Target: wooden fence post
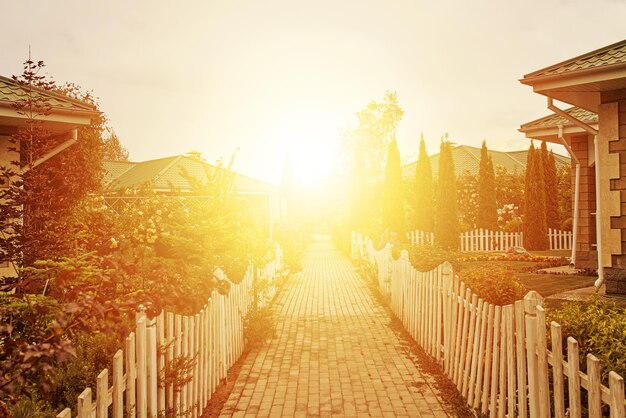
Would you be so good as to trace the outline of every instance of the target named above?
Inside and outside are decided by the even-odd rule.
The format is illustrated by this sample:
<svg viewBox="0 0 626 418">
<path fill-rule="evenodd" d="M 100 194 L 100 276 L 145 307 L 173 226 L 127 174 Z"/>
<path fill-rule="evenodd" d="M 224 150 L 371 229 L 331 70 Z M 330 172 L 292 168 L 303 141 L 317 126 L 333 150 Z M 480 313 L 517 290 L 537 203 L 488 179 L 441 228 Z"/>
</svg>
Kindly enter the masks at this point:
<svg viewBox="0 0 626 418">
<path fill-rule="evenodd" d="M 565 418 L 564 397 L 563 366 L 562 331 L 559 324 L 553 321 L 551 323 L 551 347 L 553 362 L 553 384 L 554 413 L 556 418 Z"/>
<path fill-rule="evenodd" d="M 77 406 L 78 418 L 91 418 L 92 402 L 92 392 L 90 388 L 86 388 L 78 397 L 78 402 Z"/>
<path fill-rule="evenodd" d="M 531 418 L 535 418 L 540 417 L 540 401 L 540 384 L 539 380 L 540 374 L 538 370 L 537 345 L 538 333 L 537 306 L 543 304 L 543 298 L 535 291 L 530 291 L 524 298 L 525 318 L 527 345 L 526 349 L 527 363 L 529 410 Z"/>
<path fill-rule="evenodd" d="M 609 373 L 610 407 L 611 418 L 622 418 L 626 416 L 625 412 L 624 397 L 624 381 L 622 377 L 613 371 Z"/>
<path fill-rule="evenodd" d="M 113 361 L 113 390 L 112 394 L 113 414 L 113 418 L 123 418 L 124 412 L 123 395 L 124 391 L 123 372 L 123 354 L 122 350 L 118 350 L 114 356 Z"/>
<path fill-rule="evenodd" d="M 107 414 L 108 406 L 108 369 L 103 369 L 97 377 L 96 396 L 96 418 L 105 418 L 109 415 Z"/>
</svg>

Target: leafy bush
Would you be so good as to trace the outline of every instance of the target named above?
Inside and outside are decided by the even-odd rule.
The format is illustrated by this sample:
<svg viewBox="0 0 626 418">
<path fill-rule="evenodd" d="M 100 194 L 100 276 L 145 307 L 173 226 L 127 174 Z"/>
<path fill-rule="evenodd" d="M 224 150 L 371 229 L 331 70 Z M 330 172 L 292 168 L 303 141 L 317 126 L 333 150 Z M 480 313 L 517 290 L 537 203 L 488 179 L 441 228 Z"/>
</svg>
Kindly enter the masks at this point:
<svg viewBox="0 0 626 418">
<path fill-rule="evenodd" d="M 52 391 L 47 394 L 46 398 L 52 407 L 57 410 L 69 405 L 75 405 L 77 398 L 86 387 L 94 387 L 98 375 L 103 369 L 111 367 L 111 361 L 120 344 L 118 335 L 108 333 L 80 333 L 73 341 L 76 355 L 63 363 L 56 365 L 53 372 L 56 385 Z"/>
<path fill-rule="evenodd" d="M 418 271 L 430 271 L 446 261 L 450 262 L 455 270 L 460 269 L 460 260 L 461 254 L 457 251 L 443 248 L 431 245 L 422 245 L 420 246 L 412 246 L 408 248 L 410 262 Z"/>
<path fill-rule="evenodd" d="M 561 325 L 563 338 L 563 347 L 566 351 L 567 343 L 566 339 L 570 336 L 578 341 L 580 353 L 580 370 L 586 370 L 586 356 L 590 353 L 597 357 L 602 365 L 602 379 L 605 385 L 608 379 L 608 372 L 613 371 L 624 377 L 626 376 L 626 313 L 623 308 L 618 308 L 615 304 L 602 300 L 597 296 L 585 302 L 573 301 L 563 303 L 558 309 L 547 309 L 547 326 L 552 320 Z"/>
<path fill-rule="evenodd" d="M 495 305 L 506 305 L 520 299 L 524 296 L 525 289 L 522 283 L 513 275 L 503 267 L 495 266 L 483 266 L 475 268 L 471 268 L 461 271 L 459 275 L 461 280 L 475 293 L 484 300 Z"/>
<path fill-rule="evenodd" d="M 244 334 L 246 341 L 246 345 L 251 348 L 257 347 L 263 344 L 275 335 L 275 325 L 270 306 L 265 306 L 263 307 L 253 307 L 248 313 L 244 320 Z"/>
</svg>

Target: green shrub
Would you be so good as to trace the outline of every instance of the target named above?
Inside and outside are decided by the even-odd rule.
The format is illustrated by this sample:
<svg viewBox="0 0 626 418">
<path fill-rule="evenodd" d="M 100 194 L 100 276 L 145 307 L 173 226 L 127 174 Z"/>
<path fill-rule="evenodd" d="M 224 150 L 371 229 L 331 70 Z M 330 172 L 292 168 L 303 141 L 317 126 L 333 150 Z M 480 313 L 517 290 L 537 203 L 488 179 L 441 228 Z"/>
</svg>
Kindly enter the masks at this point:
<svg viewBox="0 0 626 418">
<path fill-rule="evenodd" d="M 419 246 L 413 246 L 408 248 L 410 262 L 418 271 L 430 271 L 446 261 L 450 262 L 455 270 L 460 269 L 460 259 L 461 255 L 458 251 L 446 249 L 437 246 L 429 245 L 423 245 Z"/>
<path fill-rule="evenodd" d="M 84 333 L 77 336 L 73 342 L 76 356 L 61 364 L 57 365 L 54 369 L 54 379 L 56 384 L 54 388 L 47 396 L 48 400 L 53 407 L 58 409 L 67 406 L 75 405 L 78 397 L 86 387 L 91 387 L 94 391 L 98 374 L 105 368 L 111 369 L 112 358 L 121 345 L 117 335 L 109 333 L 96 333 L 90 334 Z"/>
<path fill-rule="evenodd" d="M 578 341 L 580 353 L 580 370 L 586 370 L 586 356 L 590 353 L 597 357 L 602 365 L 602 383 L 607 384 L 609 371 L 613 371 L 626 378 L 626 312 L 623 308 L 619 308 L 613 303 L 595 297 L 585 302 L 576 301 L 566 302 L 556 309 L 547 309 L 547 327 L 552 320 L 561 325 L 563 338 L 563 347 L 566 351 L 567 343 L 567 337 L 571 336 Z"/>
<path fill-rule="evenodd" d="M 275 325 L 270 306 L 266 306 L 261 308 L 253 307 L 248 313 L 244 320 L 244 335 L 246 340 L 246 346 L 252 348 L 260 346 L 275 335 Z"/>
<path fill-rule="evenodd" d="M 525 292 L 525 288 L 521 282 L 509 271 L 502 267 L 494 266 L 483 266 L 479 267 L 465 269 L 459 273 L 460 279 L 475 293 L 481 298 L 487 302 L 497 305 L 506 305 L 523 298 Z"/>
</svg>

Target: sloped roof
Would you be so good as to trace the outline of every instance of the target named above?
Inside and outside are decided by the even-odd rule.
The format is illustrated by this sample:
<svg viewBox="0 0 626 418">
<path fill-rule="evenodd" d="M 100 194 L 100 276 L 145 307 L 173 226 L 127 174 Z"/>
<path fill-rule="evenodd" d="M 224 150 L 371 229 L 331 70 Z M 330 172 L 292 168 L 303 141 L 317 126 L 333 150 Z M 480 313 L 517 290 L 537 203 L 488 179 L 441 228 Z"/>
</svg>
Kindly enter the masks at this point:
<svg viewBox="0 0 626 418">
<path fill-rule="evenodd" d="M 105 161 L 103 165 L 105 170 L 104 183 L 105 189 L 111 191 L 146 187 L 156 190 L 173 190 L 187 191 L 193 188 L 189 179 L 190 177 L 202 183 L 207 183 L 216 170 L 226 170 L 210 164 L 200 159 L 182 155 L 140 162 Z M 234 187 L 240 193 L 267 193 L 276 188 L 269 184 L 234 172 Z"/>
<path fill-rule="evenodd" d="M 536 71 L 525 75 L 523 79 L 531 79 L 560 74 L 572 73 L 573 72 L 626 63 L 626 39 L 618 42 L 567 60 Z"/>
<path fill-rule="evenodd" d="M 97 108 L 92 105 L 79 100 L 73 99 L 61 94 L 36 88 L 32 88 L 32 93 L 36 96 L 42 96 L 46 98 L 48 103 L 53 109 L 57 109 L 69 111 L 85 111 L 92 112 Z M 10 104 L 27 98 L 29 93 L 28 87 L 20 84 L 12 79 L 0 76 L 0 103 Z"/>
<path fill-rule="evenodd" d="M 456 176 L 464 176 L 466 175 L 477 176 L 479 172 L 480 156 L 481 148 L 473 147 L 465 145 L 460 145 L 452 148 L 452 156 L 454 163 Z M 489 150 L 488 151 L 495 167 L 499 165 L 504 167 L 508 173 L 520 173 L 525 171 L 528 150 L 508 152 Z M 406 164 L 402 168 L 402 173 L 404 178 L 414 178 L 417 161 Z M 433 154 L 430 159 L 433 176 L 437 177 L 439 166 L 439 154 Z M 570 163 L 569 158 L 554 153 L 557 167 Z"/>
<path fill-rule="evenodd" d="M 545 128 L 551 128 L 561 126 L 569 126 L 574 124 L 567 119 L 557 114 L 552 114 L 530 122 L 521 125 L 520 131 L 525 132 L 532 129 Z M 588 124 L 594 124 L 598 122 L 598 115 L 595 113 L 579 107 L 572 107 L 564 110 L 564 111 L 579 120 Z"/>
</svg>

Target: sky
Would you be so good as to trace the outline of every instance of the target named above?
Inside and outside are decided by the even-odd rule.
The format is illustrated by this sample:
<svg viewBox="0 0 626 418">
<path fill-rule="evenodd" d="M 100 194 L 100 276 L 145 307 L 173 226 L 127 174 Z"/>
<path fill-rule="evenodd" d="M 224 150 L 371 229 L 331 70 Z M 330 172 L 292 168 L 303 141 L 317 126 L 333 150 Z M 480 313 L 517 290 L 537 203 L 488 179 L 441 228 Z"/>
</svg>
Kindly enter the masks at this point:
<svg viewBox="0 0 626 418">
<path fill-rule="evenodd" d="M 626 2 L 617 0 L 573 1 L 491 1 L 325 0 L 309 1 L 289 0 L 121 1 L 43 0 L 3 3 L 3 33 L 0 75 L 19 74 L 30 44 L 33 59 L 45 61 L 48 74 L 60 83 L 70 80 L 95 93 L 110 124 L 135 162 L 199 150 L 207 161 L 228 160 L 237 148 L 234 170 L 279 185 L 285 155 L 288 150 L 295 171 L 308 180 L 328 174 L 340 133 L 355 123 L 354 114 L 373 100 L 381 100 L 386 90 L 396 91 L 404 114 L 396 135 L 404 162 L 416 158 L 420 134 L 424 133 L 429 153 L 438 152 L 439 139 L 444 132 L 457 144 L 479 146 L 484 138 L 491 150 L 527 149 L 529 143 L 517 130 L 520 124 L 547 115 L 545 99 L 517 81 L 525 74 L 625 38 Z"/>
</svg>

